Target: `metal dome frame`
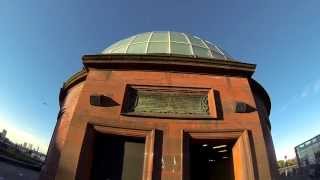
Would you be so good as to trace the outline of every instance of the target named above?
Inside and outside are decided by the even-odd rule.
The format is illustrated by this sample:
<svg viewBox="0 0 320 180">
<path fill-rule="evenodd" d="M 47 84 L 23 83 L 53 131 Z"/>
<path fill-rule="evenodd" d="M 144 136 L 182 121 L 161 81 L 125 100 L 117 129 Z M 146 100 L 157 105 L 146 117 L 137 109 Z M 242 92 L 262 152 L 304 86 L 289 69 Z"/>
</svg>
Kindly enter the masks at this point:
<svg viewBox="0 0 320 180">
<path fill-rule="evenodd" d="M 233 60 L 233 58 L 221 48 L 216 44 L 200 38 L 196 36 L 190 35 L 185 33 L 166 31 L 155 31 L 153 32 L 149 32 L 141 33 L 119 41 L 113 44 L 107 48 L 102 51 L 102 54 L 142 54 L 146 55 L 164 54 L 171 55 L 184 56 L 196 58 L 218 59 L 229 60 Z"/>
</svg>

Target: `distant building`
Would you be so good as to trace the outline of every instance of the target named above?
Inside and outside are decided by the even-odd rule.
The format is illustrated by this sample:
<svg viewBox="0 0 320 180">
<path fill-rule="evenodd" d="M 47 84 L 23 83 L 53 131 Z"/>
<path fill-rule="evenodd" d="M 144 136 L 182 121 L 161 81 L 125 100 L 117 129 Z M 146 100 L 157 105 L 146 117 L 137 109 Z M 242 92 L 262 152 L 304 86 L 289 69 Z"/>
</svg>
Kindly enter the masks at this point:
<svg viewBox="0 0 320 180">
<path fill-rule="evenodd" d="M 296 156 L 297 158 L 299 167 L 304 167 L 309 165 L 313 165 L 319 163 L 320 163 L 320 135 L 318 135 L 301 144 L 295 147 Z"/>
<path fill-rule="evenodd" d="M 34 151 L 32 151 L 30 156 L 33 158 L 37 159 L 43 162 L 45 161 L 46 155 L 40 152 Z"/>
<path fill-rule="evenodd" d="M 26 148 L 27 148 L 27 142 L 24 142 L 23 147 Z"/>
<path fill-rule="evenodd" d="M 5 129 L 3 129 L 1 133 L 0 131 L 0 141 L 1 143 L 5 143 L 8 142 L 8 138 L 6 137 L 7 133 L 7 130 Z"/>
<path fill-rule="evenodd" d="M 5 129 L 3 129 L 1 135 L 3 138 L 6 138 L 7 132 L 7 130 Z"/>
<path fill-rule="evenodd" d="M 6 138 L 7 130 L 5 129 L 3 129 L 1 133 L 0 131 L 0 139 L 5 139 Z"/>
<path fill-rule="evenodd" d="M 32 150 L 33 146 L 30 142 L 28 149 L 31 150 Z"/>
<path fill-rule="evenodd" d="M 28 150 L 26 145 L 24 144 L 19 146 L 18 145 L 18 149 L 20 152 L 27 153 Z"/>
</svg>

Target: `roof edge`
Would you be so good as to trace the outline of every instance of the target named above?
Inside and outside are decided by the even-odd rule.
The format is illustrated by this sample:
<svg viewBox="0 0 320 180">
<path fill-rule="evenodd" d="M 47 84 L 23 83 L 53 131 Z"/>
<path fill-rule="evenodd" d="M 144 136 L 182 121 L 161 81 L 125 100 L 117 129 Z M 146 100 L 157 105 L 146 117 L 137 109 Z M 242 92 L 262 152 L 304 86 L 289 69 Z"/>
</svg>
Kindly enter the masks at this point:
<svg viewBox="0 0 320 180">
<path fill-rule="evenodd" d="M 64 82 L 63 85 L 60 90 L 59 97 L 59 103 L 61 107 L 63 100 L 66 95 L 66 92 L 71 88 L 77 84 L 85 80 L 87 75 L 87 69 L 83 68 L 83 69 L 75 73 Z"/>
<path fill-rule="evenodd" d="M 270 97 L 267 92 L 262 86 L 262 85 L 255 80 L 251 78 L 249 78 L 249 83 L 252 90 L 253 91 L 257 92 L 257 94 L 261 97 L 264 104 L 267 110 L 268 117 L 270 116 L 271 108 L 271 102 Z M 271 123 L 269 117 L 267 120 L 267 125 L 271 131 Z"/>
<path fill-rule="evenodd" d="M 225 75 L 240 76 L 251 77 L 255 71 L 256 65 L 254 64 L 244 63 L 237 61 L 233 61 L 221 59 L 216 59 L 194 58 L 182 56 L 171 56 L 166 54 L 144 55 L 134 55 L 130 54 L 126 55 L 120 54 L 100 54 L 96 55 L 85 55 L 82 57 L 85 67 L 90 67 L 108 69 L 142 70 L 158 70 L 180 72 L 192 72 L 210 74 L 220 74 Z"/>
<path fill-rule="evenodd" d="M 270 116 L 271 108 L 271 101 L 270 97 L 267 92 L 262 86 L 262 85 L 255 80 L 251 78 L 250 77 L 249 82 L 250 84 L 254 91 L 255 89 L 261 96 L 264 102 L 267 109 L 268 116 L 269 114 Z"/>
</svg>

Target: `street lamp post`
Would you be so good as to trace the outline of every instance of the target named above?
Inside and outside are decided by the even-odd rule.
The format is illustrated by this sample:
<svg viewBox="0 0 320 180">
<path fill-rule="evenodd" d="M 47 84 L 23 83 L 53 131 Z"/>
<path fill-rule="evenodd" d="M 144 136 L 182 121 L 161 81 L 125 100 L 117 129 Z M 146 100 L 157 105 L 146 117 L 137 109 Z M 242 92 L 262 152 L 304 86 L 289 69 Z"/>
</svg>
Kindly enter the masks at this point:
<svg viewBox="0 0 320 180">
<path fill-rule="evenodd" d="M 284 156 L 285 162 L 284 166 L 285 164 L 285 175 L 286 177 L 288 173 L 287 170 L 287 156 L 286 155 Z"/>
</svg>

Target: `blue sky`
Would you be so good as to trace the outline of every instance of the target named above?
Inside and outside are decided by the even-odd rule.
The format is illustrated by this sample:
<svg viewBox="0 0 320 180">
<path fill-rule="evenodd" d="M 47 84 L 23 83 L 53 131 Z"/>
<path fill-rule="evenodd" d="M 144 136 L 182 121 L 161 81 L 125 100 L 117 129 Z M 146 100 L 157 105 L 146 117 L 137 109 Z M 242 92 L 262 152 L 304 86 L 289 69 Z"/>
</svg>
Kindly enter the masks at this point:
<svg viewBox="0 0 320 180">
<path fill-rule="evenodd" d="M 0 100 L 0 129 L 7 128 L 14 138 L 21 141 L 29 141 L 39 145 L 45 151 L 46 146 L 49 142 L 56 120 L 58 109 L 58 97 L 59 89 L 67 78 L 82 67 L 81 60 L 81 55 L 99 53 L 107 46 L 118 40 L 141 32 L 150 31 L 167 30 L 190 33 L 216 43 L 222 47 L 234 57 L 245 62 L 257 64 L 257 70 L 254 76 L 266 89 L 269 93 L 272 101 L 272 108 L 271 117 L 273 138 L 278 158 L 282 159 L 285 154 L 293 156 L 293 147 L 298 144 L 320 133 L 320 78 L 319 74 L 320 58 L 320 27 L 319 14 L 320 0 L 298 1 L 287 0 L 277 1 L 218 1 L 214 0 L 200 1 L 169 1 L 165 0 L 157 1 L 146 1 L 94 0 L 88 1 L 76 0 L 34 1 L 2 0 L 0 4 Z"/>
</svg>

